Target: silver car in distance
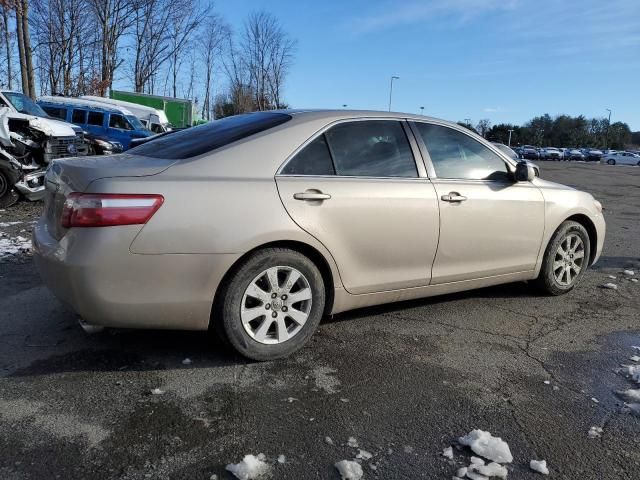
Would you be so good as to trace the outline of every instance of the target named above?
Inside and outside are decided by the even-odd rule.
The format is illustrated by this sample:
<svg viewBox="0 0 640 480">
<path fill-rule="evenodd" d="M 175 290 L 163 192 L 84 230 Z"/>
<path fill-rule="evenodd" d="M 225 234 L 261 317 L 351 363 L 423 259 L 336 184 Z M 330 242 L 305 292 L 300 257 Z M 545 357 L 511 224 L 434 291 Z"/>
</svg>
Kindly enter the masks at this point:
<svg viewBox="0 0 640 480">
<path fill-rule="evenodd" d="M 235 116 L 160 137 L 120 155 L 58 160 L 47 171 L 45 211 L 33 234 L 36 264 L 47 286 L 90 325 L 113 327 L 213 330 L 244 356 L 265 361 L 291 355 L 308 341 L 324 315 L 380 304 L 455 292 L 511 282 L 533 280 L 548 293 L 558 295 L 570 291 L 600 255 L 606 232 L 601 205 L 589 194 L 536 177 L 532 167 L 511 158 L 489 142 L 458 125 L 428 117 L 397 113 L 341 110 L 337 111 L 272 111 Z"/>
</svg>

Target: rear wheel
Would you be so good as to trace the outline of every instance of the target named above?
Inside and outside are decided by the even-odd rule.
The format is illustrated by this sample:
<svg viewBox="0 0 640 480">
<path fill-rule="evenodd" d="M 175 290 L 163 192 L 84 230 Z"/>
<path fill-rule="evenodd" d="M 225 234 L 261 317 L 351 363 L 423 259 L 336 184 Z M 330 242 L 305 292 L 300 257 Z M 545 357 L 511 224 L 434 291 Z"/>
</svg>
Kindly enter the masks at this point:
<svg viewBox="0 0 640 480">
<path fill-rule="evenodd" d="M 223 340 L 245 357 L 261 361 L 278 359 L 292 354 L 306 344 L 316 329 L 324 312 L 325 296 L 324 282 L 321 273 L 312 261 L 300 253 L 292 250 L 279 248 L 268 248 L 252 254 L 237 268 L 228 283 L 223 287 L 213 319 L 216 330 Z"/>
<path fill-rule="evenodd" d="M 540 273 L 537 282 L 540 287 L 551 295 L 559 295 L 570 292 L 577 284 L 588 266 L 590 257 L 590 242 L 588 234 L 584 226 L 574 221 L 565 221 L 554 234 L 546 248 Z"/>
<path fill-rule="evenodd" d="M 607 162 L 607 164 L 611 165 L 615 165 L 616 163 L 614 159 L 608 159 Z"/>
</svg>

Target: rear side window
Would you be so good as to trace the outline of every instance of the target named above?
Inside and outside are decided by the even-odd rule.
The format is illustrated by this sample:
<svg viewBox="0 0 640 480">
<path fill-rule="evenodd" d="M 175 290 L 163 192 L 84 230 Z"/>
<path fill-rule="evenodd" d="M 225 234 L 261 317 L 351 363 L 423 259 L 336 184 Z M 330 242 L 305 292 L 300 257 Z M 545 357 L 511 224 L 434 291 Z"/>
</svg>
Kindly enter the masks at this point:
<svg viewBox="0 0 640 480">
<path fill-rule="evenodd" d="M 325 133 L 334 161 L 336 174 L 342 176 L 399 177 L 418 177 L 415 161 L 411 152 L 411 148 L 401 123 L 394 120 L 375 120 L 373 121 L 358 121 L 338 124 L 330 129 Z"/>
<path fill-rule="evenodd" d="M 73 109 L 72 114 L 72 123 L 77 123 L 82 124 L 86 123 L 86 119 L 87 111 L 83 110 Z"/>
<path fill-rule="evenodd" d="M 237 141 L 251 136 L 282 124 L 290 120 L 291 116 L 287 114 L 271 112 L 257 112 L 248 114 L 238 115 L 213 121 L 203 125 L 174 132 L 169 132 L 130 150 L 131 153 L 165 159 L 186 159 L 207 153 Z"/>
<path fill-rule="evenodd" d="M 90 125 L 103 126 L 104 118 L 104 114 L 101 112 L 89 112 L 88 114 L 88 118 L 87 123 Z"/>
<path fill-rule="evenodd" d="M 328 148 L 324 134 L 314 140 L 288 162 L 281 172 L 284 175 L 334 175 L 335 172 L 331 156 Z"/>
<path fill-rule="evenodd" d="M 54 118 L 63 119 L 61 120 L 66 120 L 66 109 L 64 108 L 55 107 L 47 106 L 42 106 L 43 110 L 50 116 Z"/>
</svg>

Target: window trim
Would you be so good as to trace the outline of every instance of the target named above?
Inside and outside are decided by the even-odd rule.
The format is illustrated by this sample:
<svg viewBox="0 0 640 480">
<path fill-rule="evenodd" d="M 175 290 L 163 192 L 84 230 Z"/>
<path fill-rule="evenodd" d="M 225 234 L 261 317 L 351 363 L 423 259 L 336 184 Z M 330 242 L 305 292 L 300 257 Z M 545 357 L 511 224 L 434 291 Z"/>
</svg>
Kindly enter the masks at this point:
<svg viewBox="0 0 640 480">
<path fill-rule="evenodd" d="M 515 171 L 516 162 L 501 151 L 489 142 L 484 139 L 478 139 L 469 131 L 464 127 L 448 123 L 443 121 L 431 120 L 427 121 L 410 119 L 408 123 L 421 153 L 430 179 L 445 182 L 467 182 L 497 184 L 506 184 L 504 180 L 473 179 L 455 178 L 450 179 L 438 177 L 436 173 L 429 153 L 425 143 L 417 128 L 418 124 L 434 125 L 448 128 L 463 134 L 487 148 L 494 153 L 506 163 L 507 169 L 512 175 Z"/>
<path fill-rule="evenodd" d="M 356 179 L 378 179 L 409 180 L 413 181 L 422 179 L 429 178 L 423 162 L 421 160 L 421 153 L 414 135 L 408 124 L 407 118 L 399 117 L 359 117 L 355 118 L 344 118 L 333 121 L 323 127 L 317 131 L 297 148 L 285 159 L 277 170 L 275 176 L 282 177 L 327 178 Z M 282 171 L 294 157 L 316 139 L 327 132 L 331 128 L 342 123 L 352 123 L 356 121 L 399 121 L 410 147 L 410 151 L 416 168 L 417 176 L 413 177 L 371 176 L 364 176 L 336 175 L 323 175 L 283 174 Z M 328 141 L 326 141 L 332 160 L 334 171 L 337 171 L 331 147 Z"/>
</svg>

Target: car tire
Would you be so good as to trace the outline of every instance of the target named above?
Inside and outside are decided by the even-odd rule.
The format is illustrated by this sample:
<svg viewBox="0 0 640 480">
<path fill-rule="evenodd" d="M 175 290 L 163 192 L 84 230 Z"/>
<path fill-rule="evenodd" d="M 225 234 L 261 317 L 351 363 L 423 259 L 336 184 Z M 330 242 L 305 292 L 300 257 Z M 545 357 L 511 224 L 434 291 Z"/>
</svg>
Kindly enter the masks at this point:
<svg viewBox="0 0 640 480">
<path fill-rule="evenodd" d="M 608 159 L 607 162 L 608 165 L 614 165 L 616 164 L 615 160 L 611 159 Z"/>
<path fill-rule="evenodd" d="M 564 221 L 554 233 L 545 250 L 540 273 L 536 281 L 539 288 L 551 295 L 560 295 L 568 293 L 578 284 L 589 264 L 591 249 L 589 236 L 584 226 L 574 221 Z M 579 271 L 575 271 L 579 265 Z"/>
<path fill-rule="evenodd" d="M 19 196 L 15 191 L 13 187 L 13 183 L 8 173 L 1 169 L 0 170 L 0 208 L 7 208 L 18 202 Z"/>
<path fill-rule="evenodd" d="M 275 360 L 291 355 L 307 343 L 315 331 L 324 313 L 326 294 L 323 278 L 318 268 L 309 258 L 297 251 L 283 248 L 267 248 L 253 253 L 234 269 L 229 279 L 222 288 L 214 309 L 213 325 L 217 334 L 240 354 L 252 360 L 263 361 Z M 306 300 L 292 301 L 293 297 Z M 288 282 L 292 277 L 297 279 L 292 283 Z"/>
</svg>

